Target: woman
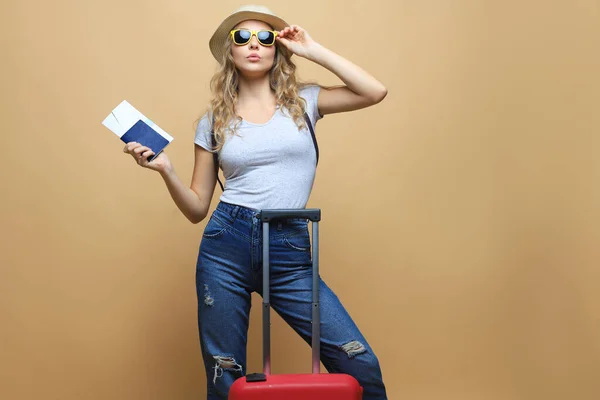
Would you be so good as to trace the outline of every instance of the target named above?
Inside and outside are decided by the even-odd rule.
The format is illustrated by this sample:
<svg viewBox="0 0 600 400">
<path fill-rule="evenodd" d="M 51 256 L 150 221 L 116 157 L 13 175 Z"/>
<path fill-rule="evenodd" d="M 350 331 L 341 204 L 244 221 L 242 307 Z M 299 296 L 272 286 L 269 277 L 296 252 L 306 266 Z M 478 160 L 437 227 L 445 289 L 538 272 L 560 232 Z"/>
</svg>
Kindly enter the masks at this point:
<svg viewBox="0 0 600 400">
<path fill-rule="evenodd" d="M 221 66 L 211 81 L 213 96 L 208 112 L 199 121 L 195 138 L 195 165 L 190 189 L 181 182 L 164 152 L 148 163 L 152 150 L 137 143 L 128 143 L 123 151 L 132 155 L 140 166 L 159 171 L 179 209 L 193 223 L 199 223 L 207 216 L 216 183 L 216 171 L 212 152 L 217 152 L 226 182 L 224 192 L 204 231 L 197 263 L 198 318 L 201 347 L 207 375 L 207 399 L 225 399 L 233 381 L 246 373 L 246 346 L 252 292 L 262 293 L 262 227 L 257 215 L 261 209 L 304 208 L 311 192 L 316 168 L 316 155 L 305 112 L 312 126 L 324 115 L 360 109 L 380 102 L 387 94 L 386 88 L 369 74 L 347 60 L 320 45 L 301 27 L 288 24 L 263 6 L 244 6 L 222 21 L 209 43 L 211 51 Z M 307 220 L 290 219 L 276 223 L 271 232 L 271 305 L 309 344 L 311 335 L 311 260 Z M 321 279 L 320 287 L 321 315 L 321 359 L 328 371 L 346 373 L 355 377 L 363 387 L 365 400 L 387 399 L 377 357 L 336 296 Z M 330 70 L 344 82 L 344 86 L 326 89 L 316 85 L 301 86 L 295 80 L 295 65 L 290 58 L 294 55 L 308 59 Z"/>
</svg>

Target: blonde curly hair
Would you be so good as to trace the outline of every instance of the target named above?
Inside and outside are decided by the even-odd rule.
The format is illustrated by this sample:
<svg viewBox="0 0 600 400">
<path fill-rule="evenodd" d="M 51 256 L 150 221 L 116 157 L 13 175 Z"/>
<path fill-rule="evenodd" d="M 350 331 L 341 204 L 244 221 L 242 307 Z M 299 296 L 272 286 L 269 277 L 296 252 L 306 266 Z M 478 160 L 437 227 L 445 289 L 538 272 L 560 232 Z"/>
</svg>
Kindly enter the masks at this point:
<svg viewBox="0 0 600 400">
<path fill-rule="evenodd" d="M 214 123 L 212 127 L 216 142 L 215 151 L 219 151 L 222 147 L 228 134 L 234 135 L 243 118 L 236 115 L 235 108 L 238 97 L 239 73 L 235 65 L 231 52 L 232 40 L 226 40 L 224 54 L 217 71 L 211 79 L 210 85 L 213 96 L 208 107 L 208 116 Z M 296 66 L 291 59 L 292 53 L 286 48 L 278 43 L 276 43 L 275 57 L 273 66 L 269 72 L 271 89 L 275 92 L 276 103 L 283 112 L 288 112 L 300 130 L 307 127 L 304 118 L 306 104 L 305 100 L 299 96 L 299 90 L 303 87 L 311 84 L 296 82 Z M 232 128 L 231 121 L 236 121 Z"/>
</svg>

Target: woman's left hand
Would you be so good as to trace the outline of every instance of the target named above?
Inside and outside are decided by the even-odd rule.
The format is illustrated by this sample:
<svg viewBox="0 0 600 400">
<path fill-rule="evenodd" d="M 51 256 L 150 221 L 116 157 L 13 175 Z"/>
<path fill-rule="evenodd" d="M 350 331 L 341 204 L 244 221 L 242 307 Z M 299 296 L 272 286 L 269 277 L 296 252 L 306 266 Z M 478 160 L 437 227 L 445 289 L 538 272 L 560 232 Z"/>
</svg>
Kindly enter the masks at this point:
<svg viewBox="0 0 600 400">
<path fill-rule="evenodd" d="M 316 43 L 310 36 L 306 30 L 296 25 L 292 25 L 285 28 L 278 33 L 276 40 L 293 53 L 301 57 L 308 58 L 311 49 Z"/>
</svg>

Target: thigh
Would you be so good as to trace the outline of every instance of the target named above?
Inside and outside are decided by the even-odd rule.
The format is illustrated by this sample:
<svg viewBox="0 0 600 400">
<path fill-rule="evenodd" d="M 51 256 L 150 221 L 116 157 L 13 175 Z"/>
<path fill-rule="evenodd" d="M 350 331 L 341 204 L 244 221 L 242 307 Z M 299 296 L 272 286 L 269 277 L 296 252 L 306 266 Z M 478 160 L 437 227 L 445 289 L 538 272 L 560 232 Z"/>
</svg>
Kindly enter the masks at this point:
<svg viewBox="0 0 600 400">
<path fill-rule="evenodd" d="M 292 229 L 271 239 L 270 245 L 271 271 L 271 303 L 274 310 L 298 333 L 310 344 L 312 333 L 312 266 L 310 237 L 307 229 Z M 323 361 L 328 368 L 335 369 L 340 368 L 340 362 L 353 358 L 360 354 L 370 351 L 368 343 L 338 297 L 324 281 L 319 278 L 319 293 L 321 324 L 321 349 Z"/>
<path fill-rule="evenodd" d="M 212 216 L 204 232 L 197 261 L 196 278 L 196 285 L 198 300 L 198 323 L 202 354 L 206 368 L 209 399 L 212 392 L 216 396 L 225 396 L 234 380 L 245 374 L 246 364 L 246 349 L 251 301 L 250 245 L 247 240 L 230 229 L 225 221 Z"/>
</svg>

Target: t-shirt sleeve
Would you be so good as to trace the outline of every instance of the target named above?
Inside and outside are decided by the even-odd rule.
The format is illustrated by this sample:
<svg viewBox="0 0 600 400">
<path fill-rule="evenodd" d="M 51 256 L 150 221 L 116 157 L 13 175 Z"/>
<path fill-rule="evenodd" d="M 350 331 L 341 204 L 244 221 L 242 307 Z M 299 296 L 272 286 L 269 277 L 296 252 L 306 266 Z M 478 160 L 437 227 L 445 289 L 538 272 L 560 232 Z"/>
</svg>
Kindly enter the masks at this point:
<svg viewBox="0 0 600 400">
<path fill-rule="evenodd" d="M 212 151 L 211 125 L 211 121 L 208 113 L 206 113 L 200 120 L 198 123 L 195 134 L 195 138 L 194 142 L 203 148 L 209 151 Z"/>
<path fill-rule="evenodd" d="M 320 120 L 323 116 L 319 113 L 318 106 L 318 96 L 321 89 L 320 85 L 311 85 L 300 89 L 299 94 L 306 102 L 306 111 L 313 125 L 314 126 L 318 120 Z"/>
</svg>

